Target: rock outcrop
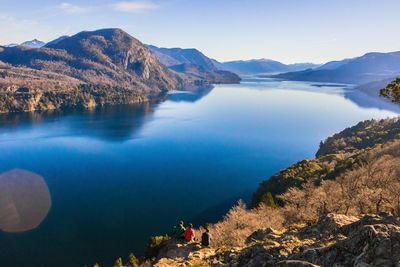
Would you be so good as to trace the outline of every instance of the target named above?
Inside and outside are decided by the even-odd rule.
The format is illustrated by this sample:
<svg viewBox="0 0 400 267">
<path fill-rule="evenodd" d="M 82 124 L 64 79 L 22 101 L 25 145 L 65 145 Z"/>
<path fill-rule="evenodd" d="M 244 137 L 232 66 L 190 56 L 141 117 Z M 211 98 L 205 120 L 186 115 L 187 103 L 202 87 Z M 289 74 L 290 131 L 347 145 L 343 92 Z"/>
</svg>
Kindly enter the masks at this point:
<svg viewBox="0 0 400 267">
<path fill-rule="evenodd" d="M 154 265 L 159 267 L 170 266 L 281 266 L 292 266 L 296 267 L 305 266 L 380 266 L 384 267 L 399 266 L 400 260 L 400 220 L 388 213 L 382 213 L 378 215 L 366 215 L 359 218 L 351 216 L 332 214 L 320 219 L 318 223 L 309 226 L 303 225 L 294 225 L 285 229 L 275 230 L 271 228 L 258 230 L 248 237 L 246 246 L 238 248 L 202 248 L 197 244 L 180 244 L 172 241 L 162 250 Z"/>
</svg>

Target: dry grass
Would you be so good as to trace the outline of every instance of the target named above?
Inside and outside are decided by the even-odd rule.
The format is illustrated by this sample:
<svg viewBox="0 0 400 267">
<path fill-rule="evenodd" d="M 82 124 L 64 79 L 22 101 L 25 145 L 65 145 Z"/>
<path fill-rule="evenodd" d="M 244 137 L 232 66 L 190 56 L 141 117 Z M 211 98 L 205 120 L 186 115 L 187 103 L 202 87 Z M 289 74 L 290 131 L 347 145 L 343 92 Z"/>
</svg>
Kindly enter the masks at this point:
<svg viewBox="0 0 400 267">
<path fill-rule="evenodd" d="M 400 217 L 400 140 L 396 140 L 385 145 L 379 145 L 363 155 L 365 159 L 363 165 L 353 170 L 347 172 L 333 180 L 328 180 L 322 181 L 320 185 L 315 185 L 313 181 L 309 181 L 300 188 L 290 188 L 287 193 L 280 196 L 284 203 L 283 213 L 287 221 L 292 223 L 310 221 L 315 221 L 321 216 L 331 213 L 339 213 L 349 215 L 357 215 L 371 213 L 378 213 L 382 211 L 390 212 Z"/>
<path fill-rule="evenodd" d="M 239 203 L 229 211 L 222 221 L 209 227 L 210 232 L 213 238 L 212 245 L 215 246 L 243 246 L 245 241 L 248 236 L 258 229 L 270 227 L 279 228 L 283 225 L 284 220 L 279 210 L 264 206 L 260 206 L 259 208 L 248 210 L 243 202 L 239 200 Z"/>
</svg>

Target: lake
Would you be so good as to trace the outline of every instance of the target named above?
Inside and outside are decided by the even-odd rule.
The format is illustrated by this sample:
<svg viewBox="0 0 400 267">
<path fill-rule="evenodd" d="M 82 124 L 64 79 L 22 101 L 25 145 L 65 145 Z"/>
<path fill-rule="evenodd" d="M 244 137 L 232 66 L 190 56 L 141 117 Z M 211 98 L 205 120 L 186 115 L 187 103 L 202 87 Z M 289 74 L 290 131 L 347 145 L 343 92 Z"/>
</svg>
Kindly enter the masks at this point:
<svg viewBox="0 0 400 267">
<path fill-rule="evenodd" d="M 204 88 L 195 93 L 175 92 L 169 95 L 165 101 L 151 104 L 125 105 L 102 108 L 91 111 L 71 111 L 0 115 L 0 173 L 17 168 L 31 171 L 43 177 L 50 191 L 52 204 L 49 214 L 36 230 L 15 234 L 0 232 L 0 257 L 4 267 L 25 266 L 92 266 L 97 261 L 103 266 L 112 266 L 117 256 L 126 258 L 130 251 L 138 255 L 143 254 L 149 236 L 169 232 L 179 219 L 192 222 L 197 226 L 206 222 L 216 222 L 236 202 L 241 198 L 248 201 L 260 182 L 290 164 L 305 158 L 313 158 L 320 141 L 335 133 L 366 119 L 392 117 L 400 114 L 400 109 L 392 104 L 374 99 L 343 85 L 280 81 L 264 79 L 248 79 L 237 85 L 218 85 L 213 88 Z"/>
</svg>

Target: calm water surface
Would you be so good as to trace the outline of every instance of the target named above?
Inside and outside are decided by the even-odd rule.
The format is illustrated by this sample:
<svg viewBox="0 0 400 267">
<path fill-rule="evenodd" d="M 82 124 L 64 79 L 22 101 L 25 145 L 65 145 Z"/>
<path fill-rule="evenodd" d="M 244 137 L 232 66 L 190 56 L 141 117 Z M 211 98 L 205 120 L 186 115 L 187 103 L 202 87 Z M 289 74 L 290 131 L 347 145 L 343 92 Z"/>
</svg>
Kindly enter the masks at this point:
<svg viewBox="0 0 400 267">
<path fill-rule="evenodd" d="M 223 85 L 193 93 L 172 93 L 164 103 L 109 107 L 93 111 L 22 114 L 0 116 L 0 173 L 16 168 L 32 171 L 44 177 L 52 196 L 52 207 L 45 221 L 35 230 L 17 234 L 0 233 L 0 259 L 4 267 L 29 266 L 91 266 L 97 261 L 109 267 L 118 256 L 126 256 L 131 252 L 142 254 L 149 235 L 166 233 L 180 218 L 197 224 L 218 220 L 227 209 L 240 198 L 248 200 L 260 181 L 298 160 L 314 157 L 319 141 L 364 119 L 393 117 L 400 113 L 399 107 L 372 99 L 347 87 L 298 82 L 284 82 L 254 79 L 245 81 L 239 85 Z"/>
</svg>

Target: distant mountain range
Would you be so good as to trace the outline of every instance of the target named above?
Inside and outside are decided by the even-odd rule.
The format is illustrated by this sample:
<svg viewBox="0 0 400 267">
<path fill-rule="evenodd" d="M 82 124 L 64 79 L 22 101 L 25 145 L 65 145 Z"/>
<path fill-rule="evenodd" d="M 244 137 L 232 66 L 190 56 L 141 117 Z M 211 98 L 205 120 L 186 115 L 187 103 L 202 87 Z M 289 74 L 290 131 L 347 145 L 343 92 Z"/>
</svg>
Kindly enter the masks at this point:
<svg viewBox="0 0 400 267">
<path fill-rule="evenodd" d="M 236 74 L 232 72 L 214 69 L 215 70 L 208 70 L 203 67 L 199 65 L 188 63 L 181 64 L 168 67 L 179 74 L 183 74 L 183 79 L 191 84 L 202 86 L 209 84 L 207 83 L 220 84 L 227 84 L 238 83 L 241 81 L 240 77 Z"/>
<path fill-rule="evenodd" d="M 19 45 L 21 44 L 14 43 L 10 43 L 12 44 L 1 45 L 4 47 L 14 47 Z"/>
<path fill-rule="evenodd" d="M 207 57 L 203 53 L 196 49 L 168 48 L 161 48 L 151 45 L 147 46 L 155 53 L 160 62 L 169 67 L 184 64 L 191 64 L 201 66 L 206 71 L 212 72 L 217 70 L 221 71 L 232 72 L 239 75 L 272 74 L 293 71 L 303 70 L 320 66 L 312 63 L 305 63 L 291 64 L 287 65 L 277 61 L 266 59 L 258 59 L 243 61 L 220 62 L 214 59 Z"/>
<path fill-rule="evenodd" d="M 280 62 L 268 59 L 252 59 L 254 60 L 240 61 L 236 61 L 222 62 L 224 63 L 214 61 L 214 63 L 219 69 L 231 71 L 236 73 L 240 75 L 244 75 L 276 73 L 289 72 L 293 71 L 297 71 L 319 67 L 320 65 L 309 63 L 284 64 Z"/>
<path fill-rule="evenodd" d="M 35 39 L 32 39 L 34 40 L 24 42 L 20 45 L 25 46 L 27 46 L 33 48 L 38 48 L 43 47 L 46 43 L 43 42 L 39 40 Z"/>
<path fill-rule="evenodd" d="M 203 81 L 204 80 L 213 83 L 240 83 L 240 77 L 234 73 L 224 70 L 220 70 L 214 65 L 214 61 L 203 54 L 203 53 L 196 49 L 168 48 L 161 48 L 151 45 L 147 45 L 153 52 L 161 63 L 173 70 L 177 72 L 185 75 L 187 79 L 194 83 Z"/>
<path fill-rule="evenodd" d="M 392 52 L 388 53 L 368 53 L 362 56 L 350 59 L 346 59 L 341 61 L 335 61 L 329 62 L 317 68 L 294 72 L 279 74 L 271 77 L 291 80 L 306 81 L 328 82 L 341 83 L 364 84 L 389 79 L 400 75 L 400 52 Z"/>
<path fill-rule="evenodd" d="M 46 43 L 36 39 L 33 39 L 33 40 L 22 42 L 24 43 L 18 44 L 14 43 L 6 45 L 3 46 L 5 47 L 11 47 L 20 46 L 24 46 L 32 48 L 38 48 L 43 47 Z"/>
<path fill-rule="evenodd" d="M 152 51 L 160 62 L 172 70 L 182 79 L 190 83 L 198 82 L 213 83 L 237 83 L 241 79 L 237 76 L 256 75 L 291 80 L 363 84 L 391 79 L 400 75 L 400 52 L 382 53 L 368 53 L 363 56 L 336 61 L 332 61 L 322 65 L 307 63 L 285 64 L 278 61 L 267 59 L 260 59 L 220 62 L 214 59 L 208 57 L 198 50 L 193 48 L 188 49 L 176 48 L 162 48 L 151 45 L 146 46 Z M 47 43 L 35 39 L 31 41 L 27 41 L 19 45 L 15 44 L 11 44 L 4 47 L 24 46 L 31 48 L 50 47 L 70 37 L 66 36 L 62 36 Z"/>
<path fill-rule="evenodd" d="M 146 100 L 167 91 L 189 85 L 200 86 L 216 83 L 240 83 L 240 75 L 254 75 L 291 80 L 359 84 L 358 89 L 377 96 L 380 89 L 400 74 L 400 52 L 384 53 L 369 53 L 362 56 L 338 61 L 332 61 L 322 65 L 317 65 L 309 63 L 287 64 L 272 60 L 264 59 L 241 61 L 220 62 L 205 55 L 197 49 L 161 48 L 151 45 L 145 45 L 120 29 L 105 29 L 94 31 L 84 31 L 72 36 L 62 36 L 46 44 L 36 39 L 17 45 L 0 46 L 0 112 L 50 109 L 75 106 L 91 106 L 120 103 L 129 103 Z"/>
</svg>

